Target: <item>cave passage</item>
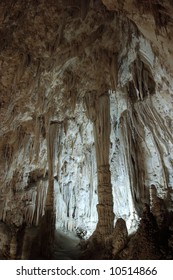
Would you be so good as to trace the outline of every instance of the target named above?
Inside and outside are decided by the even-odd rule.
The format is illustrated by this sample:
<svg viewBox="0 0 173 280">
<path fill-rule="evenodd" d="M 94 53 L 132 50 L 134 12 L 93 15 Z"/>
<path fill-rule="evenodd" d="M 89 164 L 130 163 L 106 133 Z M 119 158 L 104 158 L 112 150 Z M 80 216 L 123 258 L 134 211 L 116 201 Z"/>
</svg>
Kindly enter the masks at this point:
<svg viewBox="0 0 173 280">
<path fill-rule="evenodd" d="M 59 260 L 76 260 L 80 259 L 81 252 L 80 245 L 80 239 L 73 233 L 68 232 L 68 233 L 65 234 L 63 231 L 57 230 L 55 232 L 55 236 L 53 254 L 52 259 Z"/>
</svg>

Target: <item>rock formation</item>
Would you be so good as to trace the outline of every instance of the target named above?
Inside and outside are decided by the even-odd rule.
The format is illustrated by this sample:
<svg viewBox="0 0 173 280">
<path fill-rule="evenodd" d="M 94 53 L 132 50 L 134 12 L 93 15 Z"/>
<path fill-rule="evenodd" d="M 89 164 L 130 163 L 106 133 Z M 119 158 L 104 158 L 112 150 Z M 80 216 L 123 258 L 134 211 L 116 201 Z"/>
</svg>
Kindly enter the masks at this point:
<svg viewBox="0 0 173 280">
<path fill-rule="evenodd" d="M 0 4 L 0 145 L 0 259 L 15 259 L 54 258 L 56 231 L 59 229 L 68 232 L 78 233 L 83 240 L 81 245 L 83 249 L 82 258 L 131 259 L 171 259 L 173 255 L 173 227 L 172 223 L 173 197 L 173 54 L 173 5 L 171 0 L 144 0 L 98 0 L 94 1 L 72 0 L 36 0 L 2 0 Z M 139 250 L 144 243 L 146 248 Z"/>
</svg>

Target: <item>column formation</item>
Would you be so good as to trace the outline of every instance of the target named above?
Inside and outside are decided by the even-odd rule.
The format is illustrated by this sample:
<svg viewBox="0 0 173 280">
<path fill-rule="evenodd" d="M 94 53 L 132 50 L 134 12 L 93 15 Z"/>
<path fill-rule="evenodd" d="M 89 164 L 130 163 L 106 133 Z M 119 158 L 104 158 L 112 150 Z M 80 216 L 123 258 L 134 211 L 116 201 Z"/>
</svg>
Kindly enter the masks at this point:
<svg viewBox="0 0 173 280">
<path fill-rule="evenodd" d="M 107 236 L 112 234 L 114 222 L 113 203 L 112 187 L 111 182 L 111 177 L 109 161 L 110 134 L 111 127 L 110 122 L 110 102 L 108 93 L 104 93 L 99 95 L 94 91 L 86 94 L 85 98 L 85 102 L 87 110 L 87 115 L 89 119 L 93 122 L 94 132 L 94 136 L 96 152 L 97 171 L 98 187 L 98 203 L 97 207 L 98 217 L 98 223 L 95 231 L 93 235 L 98 241 L 104 240 Z"/>
<path fill-rule="evenodd" d="M 98 217 L 98 224 L 97 226 L 100 234 L 104 236 L 106 236 L 112 233 L 113 229 L 114 214 L 113 211 L 113 198 L 112 193 L 111 176 L 109 168 L 109 164 L 107 165 L 99 166 L 98 169 L 98 196 L 99 204 L 97 205 Z"/>
<path fill-rule="evenodd" d="M 51 258 L 54 241 L 55 225 L 56 216 L 55 211 L 54 190 L 54 161 L 56 148 L 57 133 L 58 127 L 57 123 L 52 123 L 54 124 L 49 124 L 49 127 L 47 133 L 47 148 L 48 170 L 48 187 L 46 200 L 45 207 L 45 213 L 42 220 L 41 227 L 41 243 L 40 245 L 42 258 L 43 257 L 48 259 Z"/>
</svg>

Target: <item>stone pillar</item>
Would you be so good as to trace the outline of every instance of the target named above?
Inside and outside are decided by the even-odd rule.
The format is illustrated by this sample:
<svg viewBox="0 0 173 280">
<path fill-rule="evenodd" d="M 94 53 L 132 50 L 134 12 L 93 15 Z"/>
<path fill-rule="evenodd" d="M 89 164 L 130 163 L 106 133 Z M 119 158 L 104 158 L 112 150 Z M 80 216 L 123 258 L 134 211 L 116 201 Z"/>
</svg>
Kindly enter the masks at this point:
<svg viewBox="0 0 173 280">
<path fill-rule="evenodd" d="M 112 233 L 113 229 L 114 214 L 113 211 L 113 198 L 112 193 L 111 176 L 109 168 L 109 164 L 107 165 L 99 166 L 98 169 L 98 198 L 99 204 L 97 205 L 98 217 L 98 223 L 97 227 L 101 235 L 108 235 Z"/>
<path fill-rule="evenodd" d="M 17 235 L 15 231 L 12 235 L 12 237 L 10 243 L 10 258 L 11 260 L 15 260 L 17 257 Z"/>
<path fill-rule="evenodd" d="M 47 147 L 48 169 L 48 187 L 46 200 L 45 207 L 45 213 L 42 219 L 41 226 L 41 241 L 40 245 L 41 251 L 41 256 L 44 258 L 49 259 L 51 258 L 54 241 L 55 225 L 56 216 L 55 212 L 54 191 L 54 161 L 56 149 L 56 144 L 57 132 L 58 128 L 57 123 L 52 123 L 54 124 L 49 124 L 49 127 L 47 133 Z"/>
<path fill-rule="evenodd" d="M 93 235 L 98 242 L 102 242 L 106 236 L 111 235 L 113 231 L 114 218 L 113 207 L 113 200 L 110 169 L 109 160 L 110 134 L 111 127 L 110 120 L 110 102 L 108 93 L 104 93 L 100 95 L 95 92 L 90 92 L 85 96 L 85 100 L 87 111 L 87 115 L 89 119 L 93 122 L 94 126 L 94 136 L 96 151 L 97 172 L 98 182 L 98 203 L 97 207 L 98 215 L 98 222 L 97 227 Z"/>
</svg>

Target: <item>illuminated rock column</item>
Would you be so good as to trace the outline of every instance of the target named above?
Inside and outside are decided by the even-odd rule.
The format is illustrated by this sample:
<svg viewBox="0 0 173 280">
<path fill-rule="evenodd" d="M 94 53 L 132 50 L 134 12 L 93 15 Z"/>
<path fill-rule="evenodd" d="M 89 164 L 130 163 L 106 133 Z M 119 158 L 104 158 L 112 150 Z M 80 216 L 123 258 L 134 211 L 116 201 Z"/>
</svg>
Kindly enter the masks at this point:
<svg viewBox="0 0 173 280">
<path fill-rule="evenodd" d="M 41 227 L 41 237 L 42 235 L 40 247 L 41 245 L 41 255 L 46 258 L 51 258 L 52 250 L 54 242 L 55 223 L 56 217 L 55 211 L 54 190 L 54 158 L 56 149 L 57 127 L 57 123 L 53 123 L 48 126 L 50 127 L 49 128 L 47 134 L 47 148 L 48 170 L 48 187 L 46 200 L 45 207 L 45 213 L 42 220 Z"/>
<path fill-rule="evenodd" d="M 97 206 L 98 216 L 98 223 L 96 231 L 102 236 L 106 236 L 112 233 L 113 229 L 114 216 L 113 209 L 113 198 L 112 191 L 111 178 L 109 160 L 110 135 L 110 128 L 111 130 L 110 121 L 110 104 L 108 92 L 98 97 L 96 119 L 94 123 L 94 128 L 95 142 L 96 150 L 98 181 L 98 200 L 99 202 Z"/>
<path fill-rule="evenodd" d="M 110 133 L 111 128 L 110 121 L 110 105 L 109 94 L 105 93 L 99 96 L 98 96 L 96 92 L 90 92 L 85 96 L 85 100 L 87 111 L 87 115 L 89 119 L 93 122 L 94 126 L 94 135 L 96 151 L 97 170 L 98 182 L 98 203 L 97 207 L 98 215 L 98 222 L 96 230 L 93 236 L 98 240 L 102 240 L 113 232 L 114 215 L 113 210 L 113 198 L 112 191 L 111 178 L 109 160 Z"/>
</svg>

